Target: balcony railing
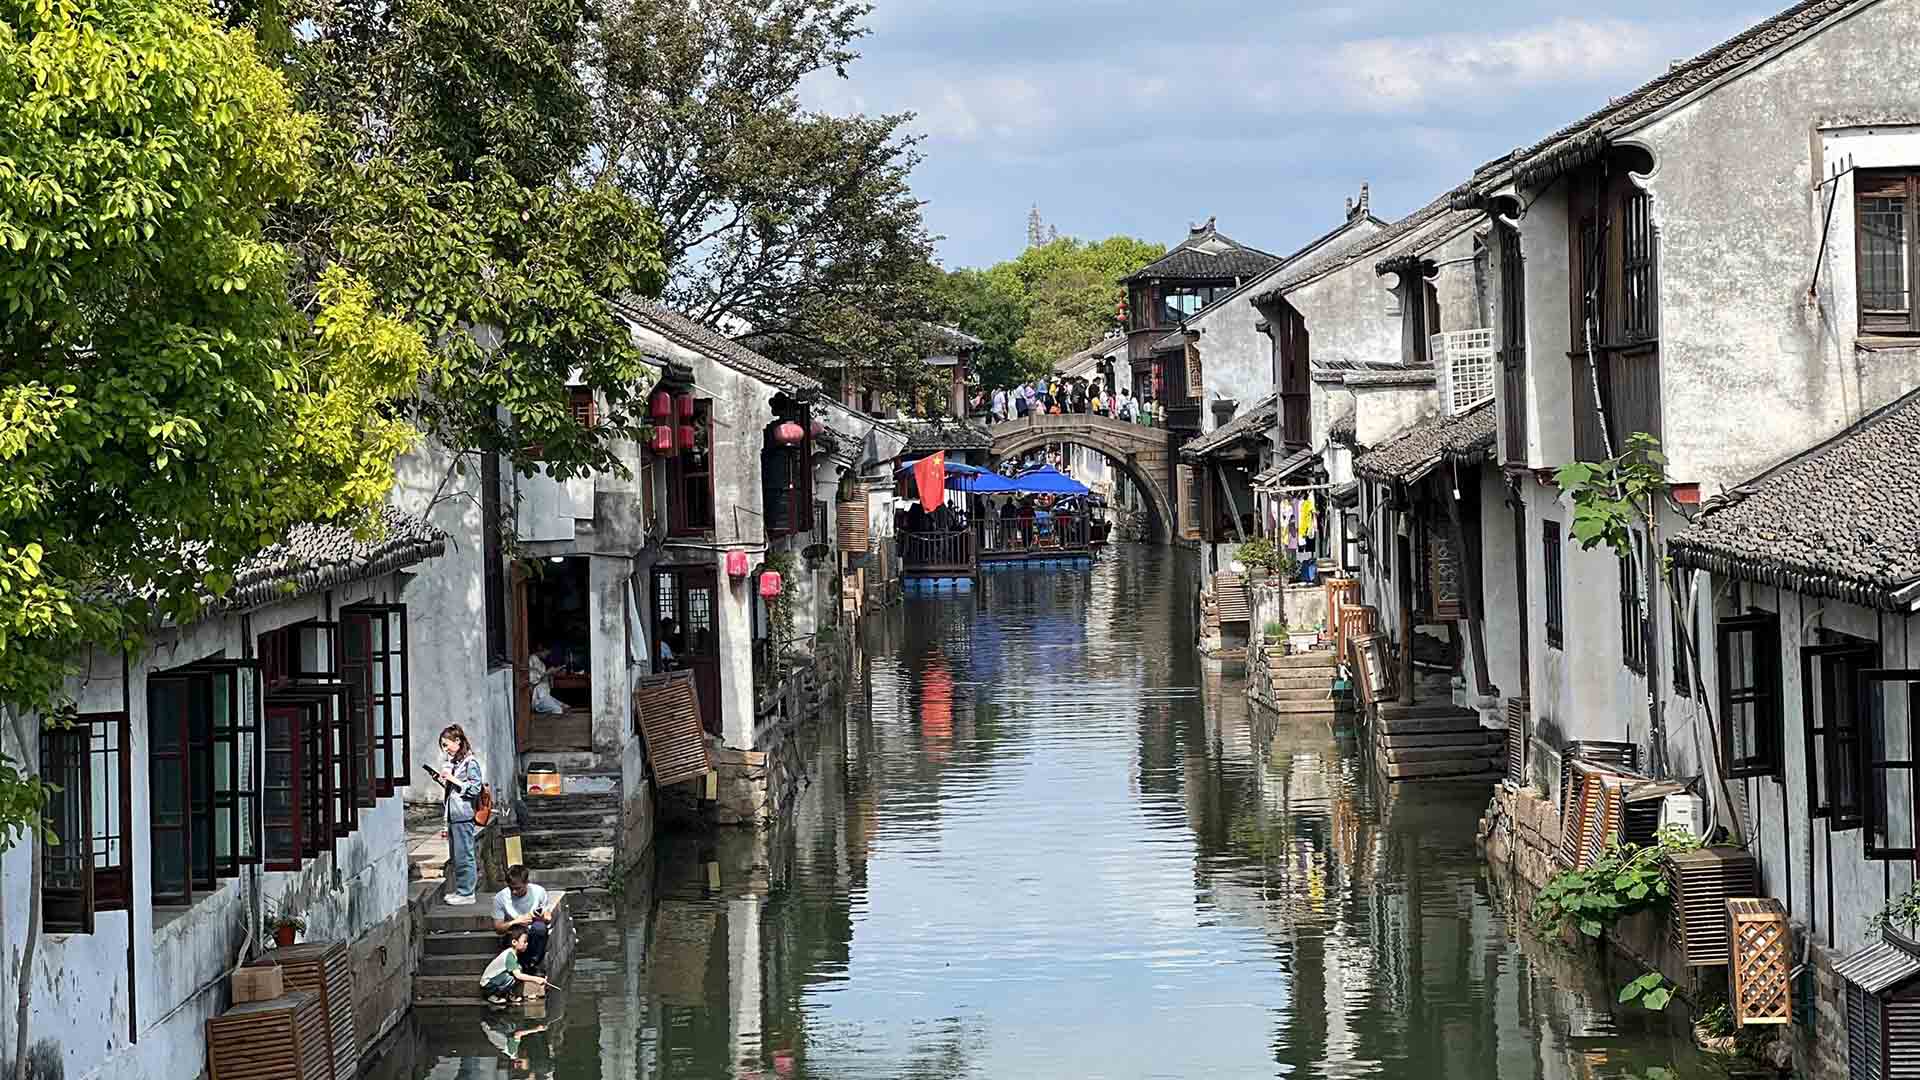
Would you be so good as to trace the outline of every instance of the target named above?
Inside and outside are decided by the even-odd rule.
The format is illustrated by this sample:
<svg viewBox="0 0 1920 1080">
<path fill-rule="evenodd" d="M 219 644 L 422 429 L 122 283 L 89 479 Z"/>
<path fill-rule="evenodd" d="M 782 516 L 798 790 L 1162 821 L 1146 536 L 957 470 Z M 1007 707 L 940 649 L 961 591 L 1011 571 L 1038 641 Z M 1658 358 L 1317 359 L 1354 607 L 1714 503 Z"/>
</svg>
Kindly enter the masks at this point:
<svg viewBox="0 0 1920 1080">
<path fill-rule="evenodd" d="M 905 534 L 903 538 L 903 568 L 909 573 L 936 570 L 973 570 L 976 561 L 975 538 L 971 529 L 941 532 L 922 532 Z"/>
<path fill-rule="evenodd" d="M 986 555 L 1003 555 L 1029 553 L 1037 555 L 1084 552 L 1090 549 L 1090 527 L 1086 514 L 1053 514 L 1050 520 L 1014 518 L 994 518 L 982 523 L 979 551 Z"/>
</svg>

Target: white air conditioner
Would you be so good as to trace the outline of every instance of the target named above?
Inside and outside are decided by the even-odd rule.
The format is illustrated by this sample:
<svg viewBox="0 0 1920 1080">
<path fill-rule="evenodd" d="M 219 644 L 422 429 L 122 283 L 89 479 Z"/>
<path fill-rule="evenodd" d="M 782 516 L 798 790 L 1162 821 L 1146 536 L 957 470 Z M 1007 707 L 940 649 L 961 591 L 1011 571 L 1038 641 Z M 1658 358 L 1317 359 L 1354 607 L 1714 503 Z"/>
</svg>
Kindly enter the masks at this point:
<svg viewBox="0 0 1920 1080">
<path fill-rule="evenodd" d="M 1430 358 L 1438 370 L 1442 400 L 1448 415 L 1460 415 L 1495 396 L 1497 359 L 1491 328 L 1478 328 L 1433 334 L 1430 339 Z"/>
<path fill-rule="evenodd" d="M 1699 795 L 1681 793 L 1664 796 L 1659 817 L 1659 827 L 1664 830 L 1669 827 L 1683 828 L 1690 836 L 1698 837 L 1703 834 L 1705 826 L 1704 803 Z"/>
</svg>

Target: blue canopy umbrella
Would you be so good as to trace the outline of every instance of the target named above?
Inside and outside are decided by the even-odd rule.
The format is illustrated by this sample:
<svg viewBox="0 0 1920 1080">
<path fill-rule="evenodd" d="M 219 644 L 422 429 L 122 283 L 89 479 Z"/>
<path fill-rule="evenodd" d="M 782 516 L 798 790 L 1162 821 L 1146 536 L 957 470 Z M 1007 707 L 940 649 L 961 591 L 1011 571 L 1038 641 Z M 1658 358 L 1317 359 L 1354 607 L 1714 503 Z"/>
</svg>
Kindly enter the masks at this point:
<svg viewBox="0 0 1920 1080">
<path fill-rule="evenodd" d="M 979 470 L 976 474 L 949 475 L 947 486 L 951 489 L 978 494 L 1004 494 L 1018 492 L 1022 490 L 1015 481 L 987 470 Z"/>
<path fill-rule="evenodd" d="M 1090 495 L 1091 489 L 1050 466 L 1043 466 L 1019 474 L 1013 481 L 1014 489 L 1024 493 L 1061 495 Z"/>
</svg>

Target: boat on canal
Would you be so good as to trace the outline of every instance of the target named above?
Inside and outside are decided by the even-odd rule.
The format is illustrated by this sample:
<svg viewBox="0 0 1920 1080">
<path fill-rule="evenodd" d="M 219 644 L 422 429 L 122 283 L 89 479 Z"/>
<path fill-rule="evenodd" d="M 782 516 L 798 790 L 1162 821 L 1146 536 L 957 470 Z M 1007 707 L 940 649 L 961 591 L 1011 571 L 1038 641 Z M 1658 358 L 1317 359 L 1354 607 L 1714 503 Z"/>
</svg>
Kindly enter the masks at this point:
<svg viewBox="0 0 1920 1080">
<path fill-rule="evenodd" d="M 1050 569 L 1087 568 L 1112 535 L 1104 499 L 1075 479 L 1048 465 L 1007 476 L 974 466 L 948 462 L 946 466 L 945 501 L 929 513 L 920 503 L 899 517 L 897 532 L 903 579 L 912 588 L 969 589 L 982 570 L 1038 566 Z M 911 474 L 916 462 L 901 466 L 901 475 Z"/>
</svg>

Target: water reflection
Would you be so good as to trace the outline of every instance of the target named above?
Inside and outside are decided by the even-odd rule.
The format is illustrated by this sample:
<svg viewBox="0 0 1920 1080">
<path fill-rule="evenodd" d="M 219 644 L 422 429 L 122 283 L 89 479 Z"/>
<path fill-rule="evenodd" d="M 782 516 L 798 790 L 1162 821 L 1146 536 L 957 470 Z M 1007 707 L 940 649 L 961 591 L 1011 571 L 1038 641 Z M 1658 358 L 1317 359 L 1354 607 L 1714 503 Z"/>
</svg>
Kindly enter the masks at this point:
<svg viewBox="0 0 1920 1080">
<path fill-rule="evenodd" d="M 1205 668 L 1192 651 L 1190 563 L 1173 553 L 1131 550 L 1086 572 L 989 574 L 976 593 L 917 599 L 879 619 L 862 645 L 864 680 L 845 721 L 809 735 L 810 780 L 790 829 L 769 837 L 740 832 L 663 839 L 656 869 L 628 883 L 617 922 L 586 928 L 571 980 L 544 1017 L 422 1017 L 385 1065 L 387 1077 L 888 1077 L 1391 1077 L 1556 1080 L 1676 1061 L 1687 1045 L 1644 1017 L 1610 1018 L 1605 982 L 1588 980 L 1584 965 L 1517 934 L 1472 845 L 1485 790 L 1378 788 L 1346 735 L 1249 711 L 1240 678 Z"/>
</svg>

